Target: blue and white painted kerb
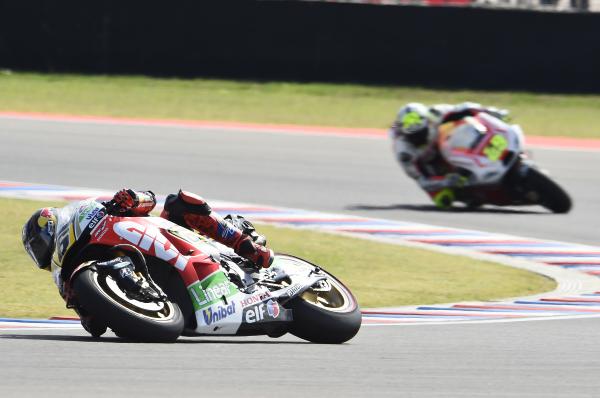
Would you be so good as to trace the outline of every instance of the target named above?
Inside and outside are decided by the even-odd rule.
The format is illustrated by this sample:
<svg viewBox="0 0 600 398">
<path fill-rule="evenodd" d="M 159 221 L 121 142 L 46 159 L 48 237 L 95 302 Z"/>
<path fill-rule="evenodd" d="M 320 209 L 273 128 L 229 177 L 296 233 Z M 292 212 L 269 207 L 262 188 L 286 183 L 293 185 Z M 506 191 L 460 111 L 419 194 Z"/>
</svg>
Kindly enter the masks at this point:
<svg viewBox="0 0 600 398">
<path fill-rule="evenodd" d="M 34 330 L 55 329 L 82 329 L 79 319 L 73 318 L 34 319 L 0 318 L 0 331 Z"/>
<path fill-rule="evenodd" d="M 442 248 L 451 253 L 477 253 L 481 255 L 495 255 L 497 259 L 513 258 L 515 262 L 522 261 L 544 264 L 542 268 L 560 275 L 559 269 L 572 270 L 578 273 L 564 271 L 566 284 L 572 286 L 547 295 L 495 302 L 456 303 L 444 305 L 416 306 L 367 310 L 363 311 L 364 324 L 411 324 L 486 321 L 506 321 L 574 317 L 589 317 L 600 316 L 600 279 L 591 276 L 600 276 L 600 247 L 596 247 L 524 238 L 508 235 L 435 226 L 417 223 L 393 221 L 292 209 L 270 207 L 219 201 L 209 201 L 214 210 L 222 214 L 233 213 L 240 214 L 254 221 L 321 230 L 336 233 L 350 234 L 354 236 L 404 244 L 419 245 L 432 248 Z M 114 192 L 100 190 L 0 181 L 0 196 L 29 199 L 52 200 L 78 200 L 96 196 L 110 198 Z M 10 321 L 0 319 L 0 329 Z M 164 197 L 159 199 L 159 205 L 163 203 Z M 581 278 L 570 279 L 569 275 Z"/>
</svg>

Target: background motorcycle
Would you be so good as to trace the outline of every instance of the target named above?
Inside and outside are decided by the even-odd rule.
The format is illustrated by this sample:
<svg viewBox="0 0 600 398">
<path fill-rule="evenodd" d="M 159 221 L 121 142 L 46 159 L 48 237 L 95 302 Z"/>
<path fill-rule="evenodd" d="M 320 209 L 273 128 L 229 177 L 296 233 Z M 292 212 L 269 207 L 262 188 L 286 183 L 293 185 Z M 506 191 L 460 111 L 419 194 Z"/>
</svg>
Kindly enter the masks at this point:
<svg viewBox="0 0 600 398">
<path fill-rule="evenodd" d="M 510 125 L 501 120 L 486 113 L 482 112 L 475 115 L 444 123 L 439 128 L 438 145 L 444 165 L 444 173 L 457 173 L 465 186 L 452 189 L 446 188 L 450 205 L 453 200 L 465 203 L 469 207 L 473 208 L 486 204 L 502 206 L 513 205 L 541 205 L 556 213 L 567 213 L 572 205 L 569 195 L 556 183 L 536 166 L 523 150 L 524 138 L 520 126 Z M 441 191 L 429 192 L 433 198 Z"/>
<path fill-rule="evenodd" d="M 260 270 L 229 248 L 160 217 L 122 217 L 114 215 L 109 201 L 105 205 L 91 199 L 73 207 L 71 222 L 65 225 L 59 236 L 56 264 L 60 264 L 68 307 L 76 309 L 82 318 L 84 327 L 97 338 L 109 327 L 119 336 L 136 341 L 159 342 L 172 342 L 182 335 L 227 335 L 231 336 L 266 335 L 278 337 L 288 332 L 308 341 L 319 343 L 342 343 L 352 338 L 361 326 L 361 314 L 357 301 L 348 288 L 334 276 L 317 266 L 294 256 L 277 254 L 271 267 Z"/>
</svg>

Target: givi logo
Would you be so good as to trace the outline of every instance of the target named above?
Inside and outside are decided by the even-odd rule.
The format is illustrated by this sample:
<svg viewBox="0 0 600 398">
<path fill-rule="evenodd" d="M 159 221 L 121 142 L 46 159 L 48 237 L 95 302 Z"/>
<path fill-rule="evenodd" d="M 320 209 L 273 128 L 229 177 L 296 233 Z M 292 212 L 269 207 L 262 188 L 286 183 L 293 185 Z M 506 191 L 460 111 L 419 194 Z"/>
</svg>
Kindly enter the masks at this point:
<svg viewBox="0 0 600 398">
<path fill-rule="evenodd" d="M 150 253 L 150 248 L 154 247 L 154 253 L 158 258 L 171 263 L 177 268 L 181 270 L 185 268 L 187 261 L 160 232 L 159 228 L 149 225 L 145 226 L 132 221 L 124 221 L 114 224 L 113 229 L 116 234 L 138 247 Z"/>
</svg>

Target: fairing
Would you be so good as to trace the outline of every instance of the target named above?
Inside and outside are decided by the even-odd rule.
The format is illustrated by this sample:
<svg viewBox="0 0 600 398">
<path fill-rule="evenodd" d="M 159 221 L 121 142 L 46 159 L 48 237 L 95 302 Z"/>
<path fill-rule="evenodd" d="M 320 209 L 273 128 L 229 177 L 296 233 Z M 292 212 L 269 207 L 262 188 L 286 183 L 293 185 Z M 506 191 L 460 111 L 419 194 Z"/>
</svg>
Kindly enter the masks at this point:
<svg viewBox="0 0 600 398">
<path fill-rule="evenodd" d="M 480 113 L 474 116 L 446 123 L 439 127 L 439 148 L 446 161 L 454 168 L 468 170 L 472 176 L 472 183 L 476 185 L 497 184 L 514 163 L 522 151 L 523 136 L 519 127 L 509 125 L 498 119 L 485 113 Z"/>
<path fill-rule="evenodd" d="M 194 309 L 197 325 L 195 334 L 218 334 L 231 335 L 238 334 L 241 325 L 245 325 L 245 334 L 251 334 L 253 324 L 291 321 L 291 313 L 278 304 L 266 287 L 257 288 L 250 294 L 243 293 L 229 279 L 220 266 L 221 253 L 233 252 L 232 250 L 212 240 L 196 234 L 191 231 L 160 217 L 117 217 L 108 215 L 99 221 L 90 231 L 90 245 L 114 246 L 121 244 L 129 244 L 134 246 L 147 256 L 158 258 L 176 268 L 185 284 Z"/>
</svg>

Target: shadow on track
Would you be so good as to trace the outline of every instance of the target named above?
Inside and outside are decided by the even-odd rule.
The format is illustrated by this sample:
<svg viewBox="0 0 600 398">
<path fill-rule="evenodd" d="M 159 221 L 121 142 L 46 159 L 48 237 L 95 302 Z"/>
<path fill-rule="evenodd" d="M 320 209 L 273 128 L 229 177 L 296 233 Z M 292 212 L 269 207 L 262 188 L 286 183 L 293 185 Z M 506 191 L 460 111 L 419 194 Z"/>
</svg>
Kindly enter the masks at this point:
<svg viewBox="0 0 600 398">
<path fill-rule="evenodd" d="M 119 343 L 125 343 L 128 341 L 115 337 L 107 337 L 99 339 L 96 339 L 90 336 L 72 335 L 56 335 L 50 334 L 46 335 L 38 334 L 25 334 L 21 335 L 15 334 L 8 334 L 6 335 L 0 335 L 0 339 L 32 340 L 58 341 L 62 341 L 85 342 L 85 343 L 92 342 Z"/>
<path fill-rule="evenodd" d="M 310 344 L 314 345 L 315 344 L 307 341 L 291 341 L 269 340 L 220 340 L 218 339 L 204 340 L 200 337 L 196 338 L 189 338 L 184 340 L 180 339 L 176 341 L 176 344 L 204 344 L 202 343 L 211 344 L 240 344 L 244 345 L 251 344 L 272 344 L 299 345 Z"/>
<path fill-rule="evenodd" d="M 89 343 L 94 343 L 145 344 L 137 342 L 119 338 L 115 336 L 108 336 L 97 339 L 90 336 L 60 335 L 25 334 L 21 335 L 17 334 L 9 334 L 5 335 L 0 335 L 0 339 L 29 340 L 58 341 L 65 341 Z M 254 344 L 284 344 L 288 345 L 307 344 L 313 344 L 307 341 L 292 341 L 270 340 L 260 340 L 226 339 L 222 340 L 211 338 L 209 341 L 200 337 L 187 337 L 178 339 L 174 344 L 239 344 L 243 345 Z M 150 344 L 161 344 L 159 343 L 147 343 Z"/>
<path fill-rule="evenodd" d="M 499 214 L 515 214 L 519 215 L 532 214 L 551 214 L 551 213 L 544 211 L 520 210 L 512 208 L 490 207 L 468 208 L 470 207 L 453 207 L 447 210 L 440 209 L 433 205 L 394 204 L 390 205 L 370 205 L 359 204 L 355 205 L 350 205 L 345 207 L 346 210 L 355 211 L 370 211 L 393 210 L 405 210 L 425 212 L 456 213 L 466 213 Z"/>
</svg>

